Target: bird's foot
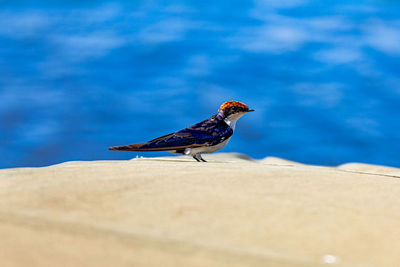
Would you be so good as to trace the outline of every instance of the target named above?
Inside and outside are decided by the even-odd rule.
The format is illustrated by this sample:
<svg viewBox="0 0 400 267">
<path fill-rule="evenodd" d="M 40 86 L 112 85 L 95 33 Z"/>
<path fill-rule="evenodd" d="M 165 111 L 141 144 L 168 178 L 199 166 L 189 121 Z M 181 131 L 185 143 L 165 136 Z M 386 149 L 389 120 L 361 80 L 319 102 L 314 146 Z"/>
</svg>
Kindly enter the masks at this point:
<svg viewBox="0 0 400 267">
<path fill-rule="evenodd" d="M 193 158 L 197 160 L 199 162 L 208 162 L 202 158 L 201 155 L 202 154 L 196 154 L 192 156 L 194 157 Z"/>
</svg>

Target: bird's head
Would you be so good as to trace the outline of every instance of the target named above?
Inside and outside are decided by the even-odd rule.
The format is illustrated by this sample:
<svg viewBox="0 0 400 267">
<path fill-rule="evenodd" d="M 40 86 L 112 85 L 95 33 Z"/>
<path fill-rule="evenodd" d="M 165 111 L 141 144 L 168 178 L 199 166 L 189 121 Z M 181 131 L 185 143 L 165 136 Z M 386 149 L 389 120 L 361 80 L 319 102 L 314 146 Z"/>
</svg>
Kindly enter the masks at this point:
<svg viewBox="0 0 400 267">
<path fill-rule="evenodd" d="M 253 109 L 249 109 L 249 107 L 243 103 L 236 101 L 227 101 L 221 105 L 218 111 L 218 116 L 219 116 L 225 119 L 225 118 L 231 121 L 235 121 L 245 114 L 245 113 L 254 111 Z"/>
</svg>

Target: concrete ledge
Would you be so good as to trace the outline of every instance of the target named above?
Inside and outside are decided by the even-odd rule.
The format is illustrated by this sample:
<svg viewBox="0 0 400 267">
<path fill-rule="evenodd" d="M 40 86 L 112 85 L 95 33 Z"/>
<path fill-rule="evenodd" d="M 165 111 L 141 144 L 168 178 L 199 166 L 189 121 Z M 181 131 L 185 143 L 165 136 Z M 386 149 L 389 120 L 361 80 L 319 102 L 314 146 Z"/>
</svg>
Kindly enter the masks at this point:
<svg viewBox="0 0 400 267">
<path fill-rule="evenodd" d="M 341 266 L 396 266 L 400 261 L 400 169 L 360 164 L 348 164 L 333 168 L 306 165 L 275 158 L 256 161 L 239 154 L 217 154 L 205 156 L 210 162 L 198 163 L 188 158 L 175 157 L 159 158 L 141 158 L 125 161 L 70 162 L 42 168 L 25 168 L 0 170 L 0 266 L 231 266 L 318 266 L 325 263 Z"/>
</svg>

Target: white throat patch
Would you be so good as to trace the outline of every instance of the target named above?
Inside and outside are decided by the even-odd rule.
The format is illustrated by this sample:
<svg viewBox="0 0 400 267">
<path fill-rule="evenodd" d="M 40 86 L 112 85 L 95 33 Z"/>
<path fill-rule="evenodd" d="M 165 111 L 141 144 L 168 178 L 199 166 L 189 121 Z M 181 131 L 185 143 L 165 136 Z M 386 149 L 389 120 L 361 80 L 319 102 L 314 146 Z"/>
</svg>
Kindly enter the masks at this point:
<svg viewBox="0 0 400 267">
<path fill-rule="evenodd" d="M 228 125 L 234 130 L 235 128 L 236 123 L 238 119 L 246 113 L 247 112 L 241 112 L 239 113 L 233 114 L 224 119 L 225 123 Z"/>
</svg>

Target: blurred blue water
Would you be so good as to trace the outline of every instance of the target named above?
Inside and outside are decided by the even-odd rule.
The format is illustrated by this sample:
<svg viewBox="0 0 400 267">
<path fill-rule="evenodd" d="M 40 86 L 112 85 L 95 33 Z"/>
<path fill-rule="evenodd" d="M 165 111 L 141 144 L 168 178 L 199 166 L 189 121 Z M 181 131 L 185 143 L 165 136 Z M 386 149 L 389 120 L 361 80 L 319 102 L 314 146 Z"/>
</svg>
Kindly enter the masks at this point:
<svg viewBox="0 0 400 267">
<path fill-rule="evenodd" d="M 141 155 L 145 156 L 168 155 L 168 152 L 150 153 L 109 152 L 106 147 L 145 141 L 183 128 L 213 115 L 225 100 L 240 100 L 257 111 L 240 119 L 234 136 L 224 151 L 242 152 L 256 158 L 272 155 L 306 163 L 332 165 L 353 161 L 389 165 L 400 167 L 400 118 L 400 1 L 310 1 L 303 0 L 255 1 L 171 1 L 72 1 L 45 2 L 25 1 L 0 1 L 0 168 L 23 166 L 42 166 L 69 160 L 126 159 Z"/>
</svg>

